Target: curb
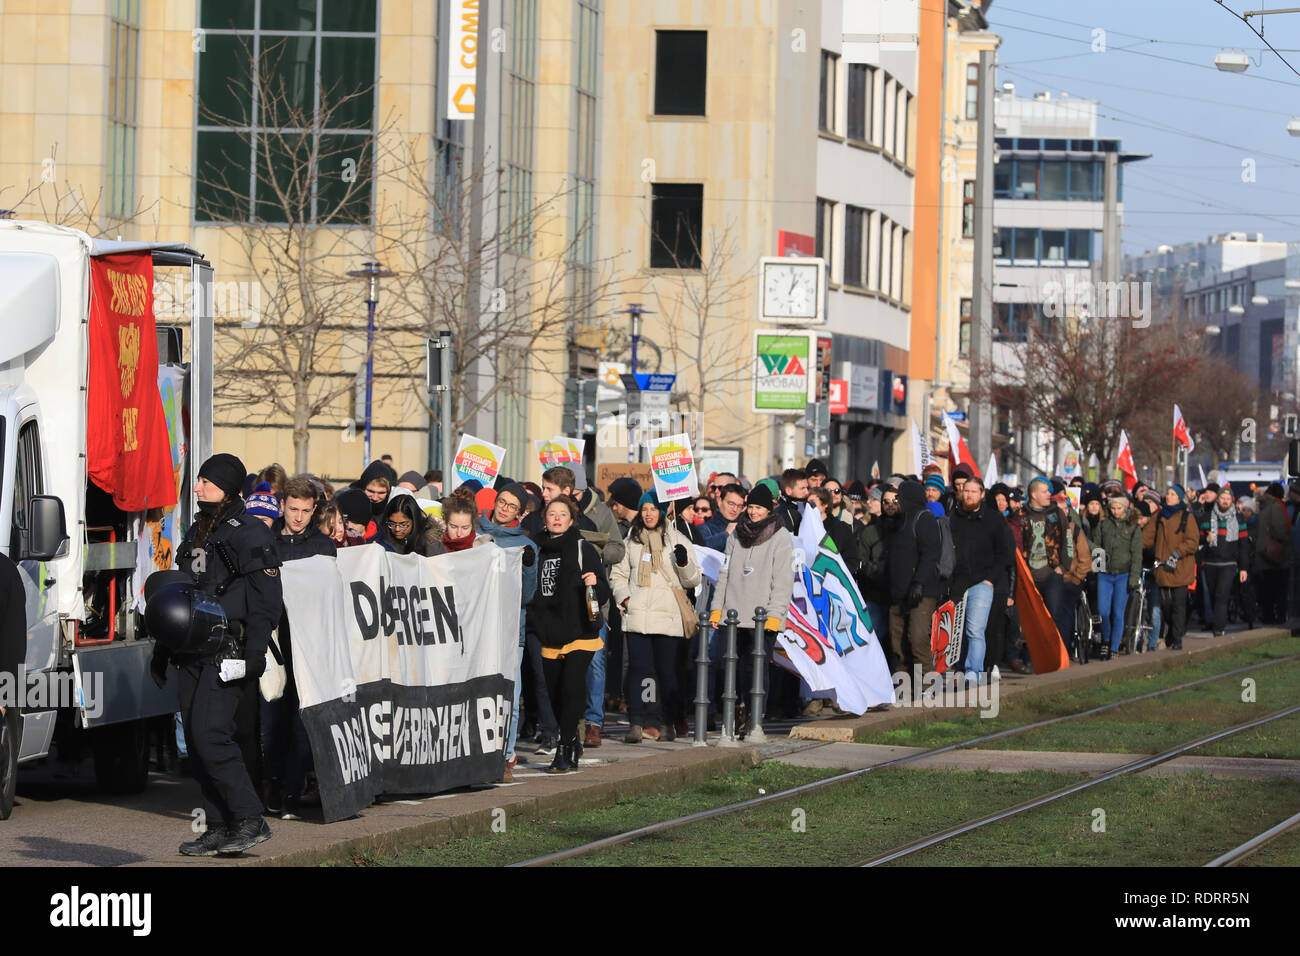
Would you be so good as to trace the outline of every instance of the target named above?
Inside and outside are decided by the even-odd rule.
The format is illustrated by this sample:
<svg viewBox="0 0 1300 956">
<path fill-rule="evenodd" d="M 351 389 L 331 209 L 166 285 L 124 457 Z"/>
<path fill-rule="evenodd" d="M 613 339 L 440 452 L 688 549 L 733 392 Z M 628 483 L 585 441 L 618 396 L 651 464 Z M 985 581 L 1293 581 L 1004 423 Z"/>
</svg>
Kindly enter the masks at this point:
<svg viewBox="0 0 1300 956">
<path fill-rule="evenodd" d="M 1289 628 L 1257 628 L 1202 642 L 1204 646 L 1187 648 L 1186 638 L 1183 651 L 1160 650 L 1157 654 L 1130 655 L 1103 662 L 1098 661 L 1083 665 L 1072 664 L 1069 668 L 1043 675 L 1003 680 L 999 685 L 1000 698 L 1090 688 L 1118 679 L 1131 679 L 1134 672 L 1162 672 L 1180 669 L 1193 660 L 1210 660 L 1290 636 Z M 813 721 L 797 725 L 790 732 L 790 737 L 831 742 L 852 742 L 865 740 L 879 733 L 902 725 L 977 713 L 976 707 L 896 707 L 890 710 L 870 713 L 857 717 Z"/>
<path fill-rule="evenodd" d="M 316 866 L 326 864 L 350 865 L 360 855 L 387 856 L 421 845 L 437 845 L 468 836 L 489 833 L 503 810 L 508 821 L 533 822 L 579 811 L 609 806 L 624 798 L 681 791 L 736 770 L 756 767 L 761 762 L 757 750 L 748 748 L 731 749 L 685 750 L 592 768 L 589 776 L 526 777 L 520 786 L 486 789 L 457 795 L 442 814 L 438 803 L 424 803 L 425 813 L 435 818 L 409 824 L 406 814 L 382 812 L 395 806 L 390 802 L 371 808 L 359 819 L 337 823 L 329 827 L 362 826 L 373 832 L 337 838 L 311 848 L 291 850 L 275 856 L 224 861 L 246 866 Z"/>
</svg>

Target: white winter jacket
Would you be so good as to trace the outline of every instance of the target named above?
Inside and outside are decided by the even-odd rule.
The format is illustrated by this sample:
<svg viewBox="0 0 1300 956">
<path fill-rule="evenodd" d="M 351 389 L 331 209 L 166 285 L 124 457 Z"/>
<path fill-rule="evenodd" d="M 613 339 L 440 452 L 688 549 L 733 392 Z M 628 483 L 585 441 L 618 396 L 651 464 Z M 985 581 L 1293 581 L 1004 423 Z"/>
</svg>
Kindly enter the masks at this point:
<svg viewBox="0 0 1300 956">
<path fill-rule="evenodd" d="M 640 586 L 638 570 L 644 557 L 650 557 L 646 544 L 637 542 L 630 532 L 625 540 L 626 554 L 613 568 L 609 577 L 615 604 L 621 606 L 625 599 L 629 603 L 623 614 L 623 628 L 625 632 L 683 637 L 683 630 L 678 601 L 671 592 L 672 588 L 690 589 L 698 586 L 703 578 L 695 558 L 693 544 L 670 523 L 667 528 L 667 539 L 660 557 L 660 571 L 653 576 L 648 587 Z M 677 566 L 673 551 L 678 544 L 685 547 L 689 560 L 684 567 Z M 658 528 L 641 534 L 657 534 Z"/>
</svg>

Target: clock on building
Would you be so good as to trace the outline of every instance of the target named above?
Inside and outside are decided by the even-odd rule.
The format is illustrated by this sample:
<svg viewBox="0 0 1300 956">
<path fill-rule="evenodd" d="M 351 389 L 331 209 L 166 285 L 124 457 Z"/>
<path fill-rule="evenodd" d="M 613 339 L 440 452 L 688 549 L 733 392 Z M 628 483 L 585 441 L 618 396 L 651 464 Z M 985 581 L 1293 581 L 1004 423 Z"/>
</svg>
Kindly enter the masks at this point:
<svg viewBox="0 0 1300 956">
<path fill-rule="evenodd" d="M 803 325 L 824 323 L 825 279 L 825 260 L 820 258 L 794 257 L 762 257 L 759 268 L 759 321 Z"/>
</svg>

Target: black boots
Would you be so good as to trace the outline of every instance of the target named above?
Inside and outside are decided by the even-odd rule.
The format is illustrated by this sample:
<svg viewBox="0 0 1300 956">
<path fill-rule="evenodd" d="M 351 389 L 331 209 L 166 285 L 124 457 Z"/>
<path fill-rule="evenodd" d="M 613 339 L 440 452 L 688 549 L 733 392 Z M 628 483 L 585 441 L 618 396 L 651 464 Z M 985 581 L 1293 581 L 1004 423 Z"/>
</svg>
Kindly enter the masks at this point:
<svg viewBox="0 0 1300 956">
<path fill-rule="evenodd" d="M 578 769 L 580 759 L 583 747 L 574 739 L 565 739 L 557 746 L 555 756 L 552 763 L 546 773 L 565 773 Z"/>
</svg>

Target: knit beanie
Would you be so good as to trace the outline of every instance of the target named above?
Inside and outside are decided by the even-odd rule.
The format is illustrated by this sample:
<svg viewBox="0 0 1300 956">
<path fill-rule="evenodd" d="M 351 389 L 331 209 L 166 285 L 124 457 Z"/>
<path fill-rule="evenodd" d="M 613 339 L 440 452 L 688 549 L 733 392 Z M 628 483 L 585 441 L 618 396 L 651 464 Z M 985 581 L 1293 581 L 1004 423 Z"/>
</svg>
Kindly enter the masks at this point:
<svg viewBox="0 0 1300 956">
<path fill-rule="evenodd" d="M 242 461 L 235 456 L 227 453 L 219 453 L 208 458 L 199 469 L 198 476 L 212 483 L 230 496 L 239 492 L 247 473 Z"/>
<path fill-rule="evenodd" d="M 266 482 L 262 482 L 256 488 L 253 494 L 247 499 L 245 512 L 255 517 L 266 517 L 274 520 L 280 516 L 280 509 L 279 502 L 271 491 L 271 486 Z"/>
<path fill-rule="evenodd" d="M 613 502 L 633 511 L 637 510 L 642 493 L 642 489 L 638 481 L 629 477 L 624 477 L 613 480 L 609 487 L 610 498 Z"/>
<path fill-rule="evenodd" d="M 660 503 L 653 489 L 642 494 L 638 501 L 638 512 L 645 504 L 650 504 L 654 506 L 656 510 L 663 511 L 663 507 Z"/>
<path fill-rule="evenodd" d="M 770 489 L 767 484 L 760 482 L 750 491 L 746 501 L 746 505 L 759 505 L 769 510 L 773 510 L 775 505 L 775 499 Z"/>
<path fill-rule="evenodd" d="M 924 482 L 925 487 L 930 488 L 936 488 L 942 493 L 946 491 L 946 485 L 941 475 L 935 474 L 927 477 Z"/>
</svg>

